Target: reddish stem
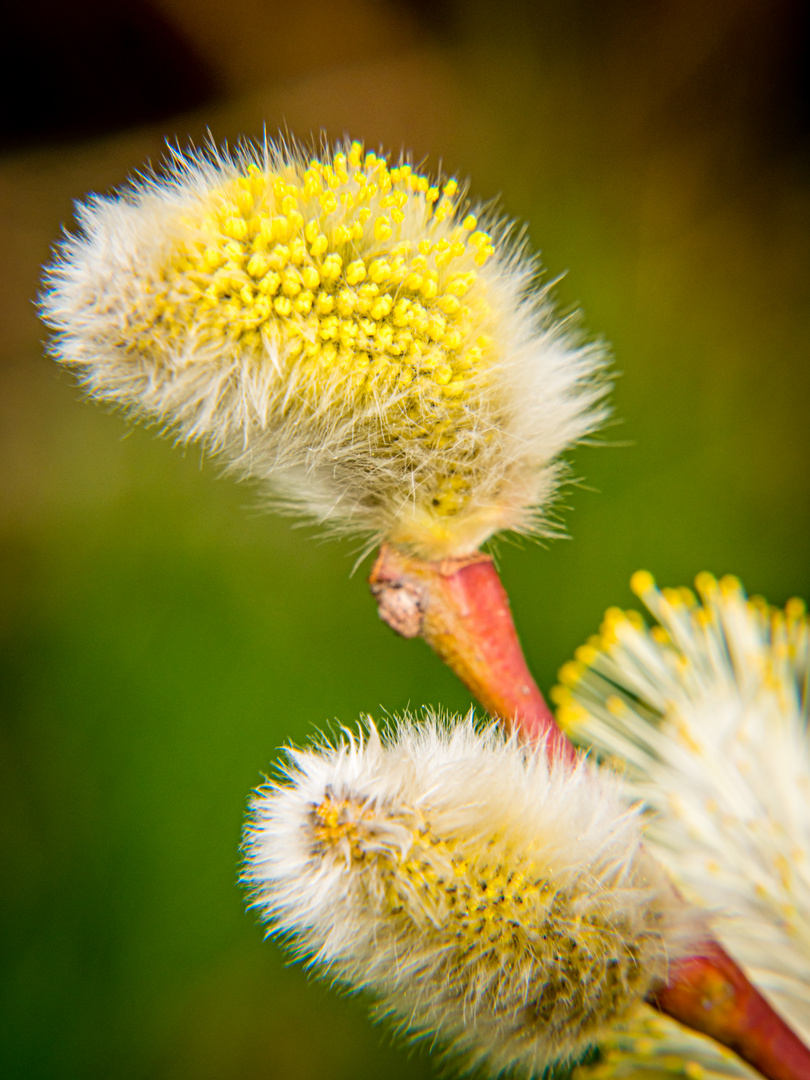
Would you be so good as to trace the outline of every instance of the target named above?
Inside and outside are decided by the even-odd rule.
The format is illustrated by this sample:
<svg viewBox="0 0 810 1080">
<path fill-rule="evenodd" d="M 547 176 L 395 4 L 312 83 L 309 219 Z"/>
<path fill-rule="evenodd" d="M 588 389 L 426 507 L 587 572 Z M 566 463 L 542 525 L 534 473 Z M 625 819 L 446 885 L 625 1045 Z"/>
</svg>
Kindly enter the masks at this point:
<svg viewBox="0 0 810 1080">
<path fill-rule="evenodd" d="M 717 942 L 709 940 L 699 954 L 671 964 L 668 983 L 649 998 L 651 1004 L 690 1028 L 700 1031 L 731 1049 L 770 1080 L 810 1080 L 810 1051 L 781 1019 Z"/>
<path fill-rule="evenodd" d="M 369 580 L 382 619 L 405 638 L 422 637 L 491 714 L 500 718 L 508 728 L 530 739 L 547 739 L 546 747 L 571 763 L 577 760 L 577 750 L 560 729 L 527 667 L 515 629 L 507 596 L 490 557 L 479 553 L 467 558 L 431 562 L 418 559 L 386 544 L 381 550 Z M 666 985 L 650 996 L 650 1002 L 667 1015 L 729 1047 L 770 1080 L 810 1080 L 810 1052 L 768 1004 L 717 942 L 708 940 L 697 955 L 672 963 Z"/>
<path fill-rule="evenodd" d="M 489 556 L 479 553 L 468 558 L 426 563 L 386 544 L 381 550 L 370 577 L 371 589 L 378 603 L 380 616 L 403 637 L 421 636 L 491 714 L 501 718 L 510 729 L 519 731 L 529 739 L 545 738 L 550 749 L 574 762 L 576 750 L 560 729 L 526 665 L 512 617 L 508 597 Z"/>
</svg>

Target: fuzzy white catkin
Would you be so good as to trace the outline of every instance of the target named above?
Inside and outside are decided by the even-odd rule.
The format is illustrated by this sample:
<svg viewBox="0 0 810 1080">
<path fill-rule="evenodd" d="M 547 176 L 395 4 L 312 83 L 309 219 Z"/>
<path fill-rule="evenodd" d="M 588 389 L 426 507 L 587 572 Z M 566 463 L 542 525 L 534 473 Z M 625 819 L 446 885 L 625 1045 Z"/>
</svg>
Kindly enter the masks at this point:
<svg viewBox="0 0 810 1080">
<path fill-rule="evenodd" d="M 784 610 L 773 609 L 760 599 L 747 599 L 737 578 L 700 574 L 696 580 L 699 602 L 689 589 L 658 589 L 649 573 L 638 572 L 631 583 L 658 624 L 649 630 L 638 613 L 609 609 L 600 632 L 560 671 L 561 685 L 555 691 L 560 722 L 575 741 L 591 748 L 622 772 L 626 801 L 644 804 L 650 817 L 644 842 L 685 896 L 713 911 L 712 928 L 723 945 L 804 1039 L 810 1038 L 810 743 L 808 732 L 810 660 L 810 627 L 802 601 L 791 600 Z M 630 1031 L 623 1044 L 644 1047 L 625 1057 L 647 1065 L 650 1054 L 687 1055 L 692 1036 L 680 1031 L 675 1049 L 671 1035 L 651 1039 L 648 1033 Z"/>
<path fill-rule="evenodd" d="M 434 185 L 403 160 L 398 165 L 348 142 L 308 159 L 300 148 L 268 143 L 236 151 L 176 152 L 160 176 L 141 177 L 113 197 L 93 196 L 77 209 L 79 232 L 64 238 L 46 275 L 40 308 L 53 331 L 52 353 L 76 372 L 88 394 L 168 431 L 181 441 L 198 441 L 239 475 L 263 481 L 278 506 L 306 514 L 331 529 L 399 543 L 430 559 L 469 553 L 498 529 L 550 533 L 549 507 L 563 471 L 559 454 L 594 431 L 605 418 L 605 351 L 580 341 L 569 320 L 555 319 L 547 291 L 536 286 L 537 265 L 505 221 L 471 212 L 453 179 Z"/>
<path fill-rule="evenodd" d="M 646 992 L 666 975 L 668 960 L 684 951 L 693 935 L 702 930 L 641 847 L 638 815 L 621 804 L 615 779 L 582 761 L 572 767 L 506 738 L 494 727 L 477 730 L 472 719 L 443 721 L 430 716 L 420 724 L 404 721 L 384 739 L 370 721 L 366 735 L 346 733 L 339 744 L 289 750 L 283 774 L 255 793 L 246 834 L 244 879 L 263 920 L 300 956 L 352 989 L 369 988 L 410 1036 L 434 1035 L 471 1064 L 483 1064 L 493 1075 L 515 1066 L 522 1074 L 539 1075 L 547 1064 L 575 1057 L 640 1005 Z"/>
</svg>

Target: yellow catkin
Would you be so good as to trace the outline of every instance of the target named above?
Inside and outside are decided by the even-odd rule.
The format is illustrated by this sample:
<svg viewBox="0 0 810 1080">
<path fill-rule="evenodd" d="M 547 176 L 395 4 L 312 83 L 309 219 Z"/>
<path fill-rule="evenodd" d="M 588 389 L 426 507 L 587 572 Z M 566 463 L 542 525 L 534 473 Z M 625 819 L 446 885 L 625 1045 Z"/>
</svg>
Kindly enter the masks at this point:
<svg viewBox="0 0 810 1080">
<path fill-rule="evenodd" d="M 555 532 L 548 510 L 566 472 L 559 456 L 601 425 L 608 412 L 605 351 L 581 340 L 570 319 L 558 320 L 547 292 L 535 288 L 537 266 L 504 219 L 472 215 L 456 180 L 432 183 L 406 162 L 394 163 L 354 142 L 324 149 L 311 159 L 296 145 L 268 144 L 231 151 L 174 152 L 163 176 L 135 180 L 129 191 L 91 199 L 77 209 L 79 230 L 65 237 L 45 275 L 41 314 L 54 332 L 50 351 L 74 371 L 90 396 L 217 456 L 233 473 L 259 481 L 278 507 L 307 515 L 330 530 L 403 546 L 429 560 L 468 555 L 499 530 L 549 536 Z"/>
</svg>

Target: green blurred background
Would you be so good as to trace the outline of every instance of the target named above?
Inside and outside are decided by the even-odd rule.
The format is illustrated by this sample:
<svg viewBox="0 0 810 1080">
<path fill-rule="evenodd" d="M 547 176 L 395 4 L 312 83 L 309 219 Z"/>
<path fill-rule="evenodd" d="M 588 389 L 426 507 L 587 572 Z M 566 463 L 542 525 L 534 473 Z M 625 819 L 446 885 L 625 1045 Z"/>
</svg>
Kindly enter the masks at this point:
<svg viewBox="0 0 810 1080">
<path fill-rule="evenodd" d="M 0 733 L 0 1073 L 3 1077 L 352 1080 L 439 1076 L 442 1066 L 368 1021 L 368 1002 L 342 997 L 287 963 L 276 943 L 265 943 L 237 888 L 238 847 L 246 797 L 285 740 L 302 740 L 323 724 L 431 703 L 463 711 L 470 699 L 419 642 L 404 642 L 380 624 L 349 544 L 329 543 L 257 510 L 254 492 L 219 477 L 217 469 L 82 401 L 69 376 L 44 357 L 34 305 L 40 267 L 77 197 L 111 187 L 164 150 L 164 140 L 276 133 L 350 135 L 471 179 L 473 193 L 523 220 L 553 279 L 562 309 L 582 308 L 591 332 L 613 343 L 619 377 L 607 447 L 578 450 L 564 514 L 571 538 L 546 547 L 499 545 L 499 561 L 529 658 L 543 687 L 596 626 L 606 605 L 630 603 L 628 576 L 644 566 L 666 584 L 687 583 L 700 569 L 732 573 L 776 603 L 810 592 L 808 435 L 808 227 L 810 220 L 806 5 L 798 0 L 561 0 L 557 2 L 176 0 L 52 3 L 14 7 L 4 26 L 0 188 L 0 612 L 2 729 Z"/>
</svg>

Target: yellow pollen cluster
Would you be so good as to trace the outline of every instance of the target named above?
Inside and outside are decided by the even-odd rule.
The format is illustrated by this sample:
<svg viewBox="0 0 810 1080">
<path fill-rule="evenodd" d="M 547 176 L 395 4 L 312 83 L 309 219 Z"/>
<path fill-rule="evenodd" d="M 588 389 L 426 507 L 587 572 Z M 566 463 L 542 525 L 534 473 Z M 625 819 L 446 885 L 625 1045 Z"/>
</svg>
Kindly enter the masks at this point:
<svg viewBox="0 0 810 1080">
<path fill-rule="evenodd" d="M 684 634 L 692 640 L 693 646 L 708 650 L 705 640 L 720 633 L 720 621 L 734 610 L 738 619 L 748 620 L 762 635 L 763 647 L 745 659 L 750 671 L 756 668 L 765 686 L 776 692 L 784 692 L 785 668 L 806 653 L 809 629 L 805 603 L 796 597 L 788 601 L 784 611 L 770 606 L 760 597 L 747 597 L 738 578 L 728 574 L 718 579 L 705 571 L 696 576 L 695 585 L 699 599 L 689 587 L 659 589 L 650 572 L 639 570 L 632 575 L 630 587 L 661 624 L 648 627 L 639 612 L 611 607 L 605 613 L 599 632 L 575 651 L 574 659 L 563 664 L 558 673 L 559 684 L 552 688 L 550 696 L 557 707 L 557 720 L 563 729 L 574 735 L 593 718 L 590 710 L 577 698 L 581 685 L 613 659 L 623 656 L 628 639 L 620 637 L 622 626 L 637 635 L 632 647 L 635 651 L 652 646 L 654 655 L 664 657 L 683 680 L 694 665 L 689 650 L 682 647 Z M 628 697 L 613 692 L 602 695 L 603 705 L 607 712 L 620 719 L 640 710 L 644 704 L 627 691 Z M 695 754 L 700 750 L 685 728 L 672 718 L 681 739 Z M 608 681 L 616 682 L 613 674 Z"/>
<path fill-rule="evenodd" d="M 338 422 L 361 414 L 372 405 L 378 409 L 369 433 L 379 453 L 448 446 L 470 425 L 469 414 L 493 358 L 492 313 L 479 272 L 494 252 L 492 241 L 471 213 L 463 217 L 456 180 L 436 186 L 406 163 L 395 166 L 356 143 L 323 161 L 254 164 L 210 194 L 199 219 L 188 222 L 191 237 L 166 265 L 136 334 L 128 327 L 127 339 L 153 354 L 192 338 L 201 344 L 239 350 L 259 363 L 275 362 L 283 378 L 295 370 L 296 407 L 314 410 L 325 400 L 339 402 Z M 429 499 L 435 512 L 452 514 L 460 507 L 469 488 L 462 452 L 458 470 L 437 480 Z"/>
<path fill-rule="evenodd" d="M 498 980 L 500 971 L 509 972 L 516 986 L 511 992 L 501 986 L 497 1008 L 524 1030 L 535 1025 L 587 1039 L 592 1031 L 621 1014 L 644 991 L 637 988 L 651 976 L 641 955 L 648 943 L 634 938 L 614 915 L 609 919 L 599 901 L 582 903 L 582 886 L 565 888 L 520 854 L 501 850 L 496 839 L 474 851 L 456 838 L 436 835 L 428 818 L 416 810 L 386 808 L 348 798 L 337 798 L 328 792 L 323 802 L 312 810 L 314 853 L 319 859 L 332 853 L 359 875 L 368 903 L 397 935 L 417 948 L 423 934 L 433 935 L 430 944 L 446 951 L 450 969 L 468 988 Z"/>
</svg>

